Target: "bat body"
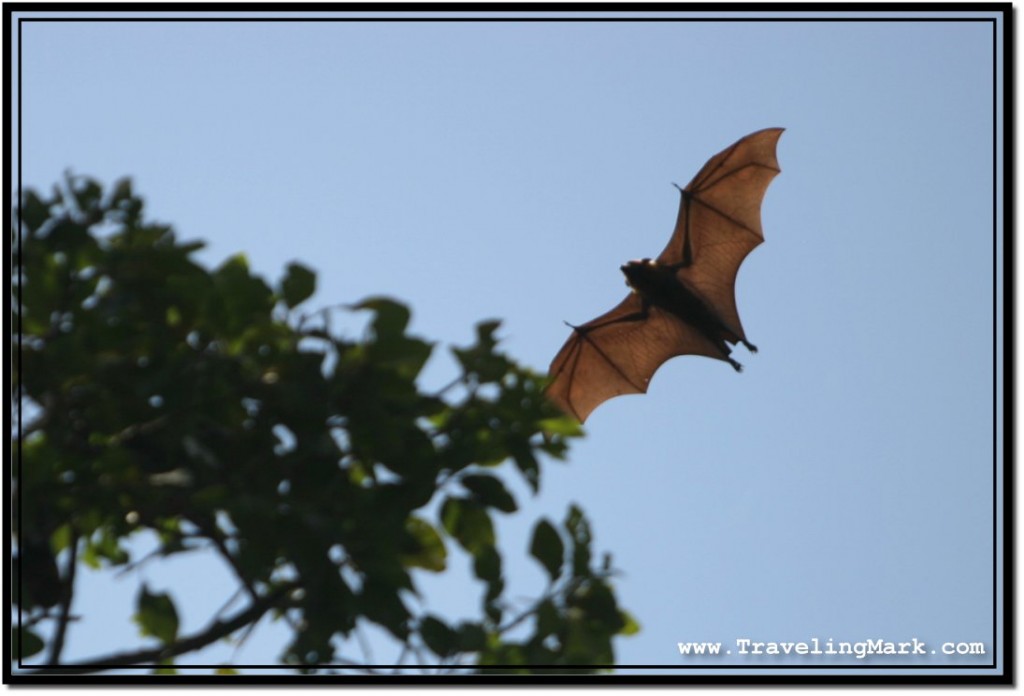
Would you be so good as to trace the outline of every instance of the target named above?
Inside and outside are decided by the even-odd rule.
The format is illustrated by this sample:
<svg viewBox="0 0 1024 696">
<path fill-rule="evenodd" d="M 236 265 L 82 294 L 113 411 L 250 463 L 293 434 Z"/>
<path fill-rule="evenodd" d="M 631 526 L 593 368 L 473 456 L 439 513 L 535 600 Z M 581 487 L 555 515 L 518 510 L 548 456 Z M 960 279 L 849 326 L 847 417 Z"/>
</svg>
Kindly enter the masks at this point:
<svg viewBox="0 0 1024 696">
<path fill-rule="evenodd" d="M 620 394 L 645 393 L 655 371 L 667 360 L 677 355 L 694 354 L 728 361 L 738 372 L 742 366 L 731 357 L 731 344 L 741 343 L 754 353 L 757 349 L 747 341 L 739 318 L 734 295 L 735 277 L 742 261 L 763 239 L 760 216 L 761 202 L 770 182 L 779 172 L 775 146 L 784 129 L 772 128 L 750 134 L 710 159 L 689 184 L 680 190 L 680 207 L 674 232 L 667 246 L 657 258 L 632 261 L 620 267 L 632 292 L 614 309 L 580 326 L 571 326 L 573 333 L 551 363 L 548 398 L 582 422 L 601 402 Z"/>
</svg>

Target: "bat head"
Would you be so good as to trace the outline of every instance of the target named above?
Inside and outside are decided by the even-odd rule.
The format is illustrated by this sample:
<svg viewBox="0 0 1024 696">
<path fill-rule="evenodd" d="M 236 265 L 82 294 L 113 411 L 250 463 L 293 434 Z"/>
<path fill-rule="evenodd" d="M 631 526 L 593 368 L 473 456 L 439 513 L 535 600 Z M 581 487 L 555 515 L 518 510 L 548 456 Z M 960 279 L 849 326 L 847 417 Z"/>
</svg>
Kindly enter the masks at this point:
<svg viewBox="0 0 1024 696">
<path fill-rule="evenodd" d="M 632 260 L 619 268 L 625 276 L 625 281 L 628 286 L 635 291 L 639 291 L 641 287 L 645 285 L 644 279 L 648 277 L 651 269 L 656 267 L 657 263 L 649 258 L 645 258 L 637 260 Z"/>
</svg>

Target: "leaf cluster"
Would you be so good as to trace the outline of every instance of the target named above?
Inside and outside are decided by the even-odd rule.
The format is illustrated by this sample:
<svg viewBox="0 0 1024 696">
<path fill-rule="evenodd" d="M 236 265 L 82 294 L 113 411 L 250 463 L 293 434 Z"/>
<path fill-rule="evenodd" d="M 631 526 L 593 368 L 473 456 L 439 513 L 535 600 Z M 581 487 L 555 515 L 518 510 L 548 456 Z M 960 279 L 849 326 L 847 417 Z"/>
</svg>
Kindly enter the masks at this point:
<svg viewBox="0 0 1024 696">
<path fill-rule="evenodd" d="M 459 372 L 449 389 L 426 394 L 416 382 L 435 345 L 408 333 L 410 309 L 392 299 L 377 296 L 349 307 L 302 313 L 299 308 L 316 292 L 316 273 L 296 262 L 273 284 L 252 273 L 242 255 L 209 270 L 191 258 L 203 244 L 179 241 L 171 227 L 143 219 L 143 203 L 124 179 L 105 194 L 96 181 L 70 178 L 46 199 L 29 190 L 16 212 L 14 235 L 15 405 L 22 426 L 16 444 L 16 601 L 30 618 L 15 631 L 22 658 L 45 648 L 33 625 L 52 620 L 62 641 L 77 565 L 137 567 L 126 540 L 144 529 L 159 537 L 158 557 L 210 548 L 231 568 L 250 603 L 250 613 L 215 620 L 201 636 L 180 636 L 174 597 L 141 587 L 136 617 L 141 633 L 163 646 L 154 664 L 170 665 L 173 657 L 270 613 L 295 629 L 281 661 L 305 668 L 335 663 L 340 645 L 365 621 L 382 627 L 414 653 L 446 664 L 591 666 L 613 663 L 611 637 L 636 627 L 614 601 L 608 568 L 591 567 L 589 527 L 581 511 L 573 507 L 561 529 L 539 521 L 530 551 L 550 576 L 548 591 L 527 613 L 511 617 L 494 520 L 519 508 L 500 473 L 512 470 L 538 491 L 543 456 L 562 458 L 578 429 L 544 398 L 545 379 L 498 351 L 498 321 L 481 322 L 473 345 L 452 350 Z M 453 543 L 468 552 L 483 588 L 480 619 L 449 626 L 441 617 L 417 612 L 415 572 L 444 572 Z M 354 341 L 332 330 L 332 316 L 353 311 L 369 314 L 367 334 Z M 532 623 L 534 631 L 522 641 L 508 639 L 509 630 Z M 59 661 L 60 644 L 49 651 Z"/>
</svg>

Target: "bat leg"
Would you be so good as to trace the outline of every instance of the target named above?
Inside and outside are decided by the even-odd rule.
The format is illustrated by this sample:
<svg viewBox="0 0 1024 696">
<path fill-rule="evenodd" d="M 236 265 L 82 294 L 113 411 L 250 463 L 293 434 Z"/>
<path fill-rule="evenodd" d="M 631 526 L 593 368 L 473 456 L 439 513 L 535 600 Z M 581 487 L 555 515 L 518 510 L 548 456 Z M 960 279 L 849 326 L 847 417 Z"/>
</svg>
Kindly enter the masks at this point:
<svg viewBox="0 0 1024 696">
<path fill-rule="evenodd" d="M 722 359 L 730 363 L 737 372 L 742 372 L 742 365 L 737 361 L 731 357 L 732 350 L 728 343 L 724 339 L 718 338 L 716 342 L 721 353 Z"/>
</svg>

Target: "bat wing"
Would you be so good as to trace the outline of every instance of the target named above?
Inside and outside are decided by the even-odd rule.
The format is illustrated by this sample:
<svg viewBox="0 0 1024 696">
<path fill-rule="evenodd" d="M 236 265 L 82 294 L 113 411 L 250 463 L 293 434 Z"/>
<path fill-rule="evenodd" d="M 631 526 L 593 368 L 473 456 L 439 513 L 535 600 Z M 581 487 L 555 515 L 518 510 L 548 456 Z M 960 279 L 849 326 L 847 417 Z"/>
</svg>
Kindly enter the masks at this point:
<svg viewBox="0 0 1024 696">
<path fill-rule="evenodd" d="M 746 340 L 736 306 L 734 287 L 739 266 L 747 255 L 764 240 L 761 222 L 761 204 L 768 186 L 780 170 L 776 155 L 776 146 L 784 128 L 769 128 L 746 136 L 710 159 L 683 191 L 676 227 L 670 241 L 657 260 L 662 265 L 678 265 L 677 279 L 704 299 L 739 339 Z"/>
<path fill-rule="evenodd" d="M 549 373 L 553 379 L 547 390 L 548 397 L 564 411 L 573 415 L 582 423 L 597 406 L 614 396 L 646 392 L 652 376 L 663 363 L 674 356 L 692 354 L 721 357 L 720 348 L 704 335 L 672 314 L 652 306 L 645 311 L 639 295 L 632 293 L 612 310 L 581 326 L 577 327 L 552 362 Z"/>
</svg>

